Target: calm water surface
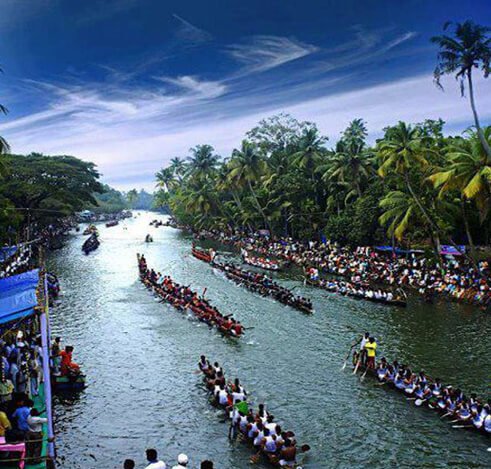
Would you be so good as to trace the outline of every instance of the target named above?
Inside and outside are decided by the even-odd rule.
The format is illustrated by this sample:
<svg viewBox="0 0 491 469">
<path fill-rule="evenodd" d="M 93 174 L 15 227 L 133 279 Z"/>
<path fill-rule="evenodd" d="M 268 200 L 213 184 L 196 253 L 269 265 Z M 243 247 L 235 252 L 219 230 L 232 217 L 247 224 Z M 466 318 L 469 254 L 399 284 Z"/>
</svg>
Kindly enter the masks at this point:
<svg viewBox="0 0 491 469">
<path fill-rule="evenodd" d="M 61 278 L 63 293 L 62 304 L 52 311 L 53 332 L 75 346 L 75 356 L 88 375 L 89 387 L 76 399 L 56 400 L 57 447 L 62 468 L 120 468 L 125 457 L 135 458 L 138 467 L 144 467 L 144 449 L 155 446 L 164 460 L 173 464 L 180 451 L 189 454 L 193 469 L 206 457 L 214 460 L 218 469 L 250 468 L 251 448 L 229 442 L 222 414 L 209 406 L 200 377 L 194 373 L 200 353 L 223 364 L 229 378 L 239 376 L 256 403 L 265 402 L 285 428 L 295 430 L 300 443 L 309 443 L 313 449 L 305 460 L 305 468 L 392 467 L 491 467 L 490 440 L 478 434 L 456 429 L 427 409 L 416 408 L 397 392 L 375 385 L 369 376 L 363 382 L 341 367 L 351 341 L 366 329 L 383 340 L 378 350 L 390 359 L 399 359 L 470 392 L 489 397 L 491 370 L 491 318 L 476 309 L 452 304 L 427 305 L 413 298 L 407 309 L 397 309 L 337 296 L 303 285 L 297 273 L 281 274 L 281 283 L 313 298 L 316 313 L 310 316 L 258 296 L 230 282 L 208 266 L 190 256 L 191 240 L 175 229 L 149 227 L 149 223 L 156 215 L 146 212 L 111 229 L 100 225 L 101 247 L 87 257 L 81 253 L 82 234 L 73 235 L 65 247 L 51 256 L 51 267 Z M 201 292 L 207 286 L 207 296 L 223 313 L 233 313 L 247 327 L 252 327 L 241 340 L 234 342 L 156 300 L 138 281 L 136 252 L 144 252 L 150 266 Z M 147 245 L 142 240 L 150 232 L 156 242 Z"/>
</svg>

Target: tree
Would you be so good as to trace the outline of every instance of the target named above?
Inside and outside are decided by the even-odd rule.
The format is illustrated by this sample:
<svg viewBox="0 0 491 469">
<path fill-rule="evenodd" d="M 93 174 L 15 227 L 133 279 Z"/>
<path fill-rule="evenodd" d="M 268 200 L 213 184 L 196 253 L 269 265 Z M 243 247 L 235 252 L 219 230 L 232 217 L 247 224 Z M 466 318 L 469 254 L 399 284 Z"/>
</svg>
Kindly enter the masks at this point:
<svg viewBox="0 0 491 469">
<path fill-rule="evenodd" d="M 175 174 L 171 167 L 166 168 L 162 169 L 157 173 L 156 172 L 157 187 L 163 189 L 168 192 L 169 192 L 177 187 L 179 183 L 177 179 L 175 178 Z"/>
<path fill-rule="evenodd" d="M 448 74 L 455 74 L 456 79 L 460 82 L 461 95 L 464 96 L 466 81 L 468 88 L 471 107 L 477 132 L 482 145 L 488 157 L 491 158 L 491 148 L 484 136 L 480 124 L 475 102 L 472 76 L 473 68 L 481 68 L 485 78 L 489 77 L 491 57 L 491 37 L 486 36 L 491 29 L 477 24 L 469 20 L 462 23 L 456 23 L 453 37 L 445 35 L 431 37 L 431 41 L 440 47 L 438 58 L 439 62 L 434 71 L 435 82 L 442 89 L 441 76 Z M 451 23 L 446 23 L 443 30 L 446 30 Z"/>
<path fill-rule="evenodd" d="M 10 147 L 7 141 L 1 135 L 0 138 L 0 156 L 3 155 L 10 153 Z M 0 160 L 0 175 L 4 173 L 6 168 L 5 162 L 1 159 Z M 4 114 L 5 116 L 8 112 L 8 109 L 0 103 L 0 114 Z M 0 72 L 1 74 L 2 70 L 0 67 Z"/>
<path fill-rule="evenodd" d="M 273 156 L 279 152 L 283 152 L 295 145 L 304 133 L 306 131 L 310 129 L 315 128 L 315 124 L 307 121 L 299 121 L 288 114 L 281 113 L 262 120 L 252 129 L 246 133 L 247 140 L 257 145 L 264 156 Z"/>
<path fill-rule="evenodd" d="M 452 139 L 447 149 L 447 153 L 450 163 L 441 168 L 437 168 L 435 173 L 428 178 L 440 192 L 440 198 L 452 190 L 459 192 L 460 205 L 465 228 L 472 255 L 475 260 L 475 249 L 466 211 L 466 201 L 474 201 L 479 212 L 481 225 L 487 218 L 491 202 L 491 161 L 482 145 L 481 140 L 476 132 L 469 132 L 469 139 Z M 486 141 L 491 142 L 491 127 L 487 127 L 482 131 Z"/>
<path fill-rule="evenodd" d="M 132 189 L 126 194 L 126 198 L 130 207 L 133 208 L 136 201 L 137 201 L 138 197 L 138 193 L 136 189 Z"/>
<path fill-rule="evenodd" d="M 189 174 L 200 180 L 208 178 L 215 172 L 219 159 L 218 155 L 214 155 L 214 149 L 211 145 L 205 144 L 203 145 L 198 145 L 195 147 L 190 149 L 191 155 L 188 159 L 189 163 Z"/>
<path fill-rule="evenodd" d="M 365 124 L 362 119 L 355 119 L 348 125 L 347 129 L 343 132 L 341 140 L 337 143 L 335 152 L 333 157 L 328 160 L 326 164 L 319 167 L 319 170 L 322 174 L 322 179 L 326 182 L 332 180 L 337 182 L 350 188 L 346 196 L 346 200 L 355 195 L 360 198 L 362 194 L 362 184 L 368 178 L 371 165 L 371 159 L 372 153 L 366 146 L 366 140 L 367 132 Z"/>
<path fill-rule="evenodd" d="M 325 151 L 324 144 L 328 138 L 320 136 L 316 127 L 312 127 L 304 131 L 298 141 L 298 149 L 292 156 L 295 164 L 306 171 L 307 175 L 312 179 L 313 178 L 315 166 L 321 161 Z"/>
<path fill-rule="evenodd" d="M 175 157 L 171 159 L 169 168 L 173 175 L 176 176 L 179 182 L 182 182 L 182 177 L 185 173 L 186 169 L 186 165 L 184 161 L 180 158 L 179 157 Z"/>
<path fill-rule="evenodd" d="M 267 165 L 260 153 L 258 147 L 253 143 L 243 139 L 241 149 L 234 149 L 232 153 L 232 157 L 228 164 L 230 170 L 229 175 L 230 180 L 236 182 L 238 186 L 247 186 L 254 201 L 254 203 L 259 212 L 260 212 L 266 226 L 270 229 L 270 224 L 260 203 L 256 192 L 253 185 L 266 173 Z"/>
<path fill-rule="evenodd" d="M 409 194 L 413 199 L 426 223 L 433 228 L 433 234 L 436 244 L 435 248 L 438 254 L 440 251 L 440 229 L 431 217 L 428 210 L 423 203 L 412 184 L 410 175 L 411 171 L 428 166 L 428 162 L 425 154 L 428 150 L 422 146 L 422 140 L 420 128 L 416 126 L 413 127 L 403 122 L 399 122 L 396 126 L 385 129 L 385 135 L 383 139 L 378 141 L 377 150 L 377 154 L 382 163 L 377 172 L 382 178 L 392 171 L 403 177 L 404 182 Z"/>
<path fill-rule="evenodd" d="M 0 187 L 0 195 L 11 201 L 15 208 L 31 209 L 31 218 L 41 221 L 51 221 L 63 215 L 69 215 L 84 208 L 89 204 L 98 205 L 93 193 L 101 193 L 105 190 L 98 180 L 99 174 L 93 163 L 83 161 L 71 156 L 48 156 L 34 153 L 26 156 L 20 155 L 6 155 L 5 157 L 9 170 Z"/>
<path fill-rule="evenodd" d="M 390 237 L 394 236 L 399 241 L 401 241 L 405 233 L 412 224 L 414 225 L 414 218 L 418 215 L 419 209 L 413 198 L 408 194 L 402 191 L 390 191 L 380 202 L 380 206 L 384 211 L 379 220 L 382 226 L 388 226 L 388 233 Z"/>
</svg>

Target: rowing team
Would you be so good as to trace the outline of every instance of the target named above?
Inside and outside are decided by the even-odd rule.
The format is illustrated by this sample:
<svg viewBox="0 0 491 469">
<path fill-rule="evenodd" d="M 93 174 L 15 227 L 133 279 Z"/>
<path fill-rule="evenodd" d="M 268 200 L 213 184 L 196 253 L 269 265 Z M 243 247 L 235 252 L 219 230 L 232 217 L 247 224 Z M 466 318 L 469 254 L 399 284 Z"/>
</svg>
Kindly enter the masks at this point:
<svg viewBox="0 0 491 469">
<path fill-rule="evenodd" d="M 353 295 L 365 298 L 370 300 L 374 299 L 377 300 L 390 302 L 399 299 L 390 291 L 384 291 L 380 289 L 372 289 L 361 285 L 344 281 L 339 281 L 332 279 L 327 280 L 320 278 L 318 269 L 314 268 L 310 268 L 306 271 L 311 281 L 316 282 L 321 287 L 327 290 L 345 295 Z"/>
<path fill-rule="evenodd" d="M 303 297 L 296 296 L 288 289 L 279 285 L 267 276 L 259 273 L 254 273 L 240 268 L 230 263 L 219 264 L 215 262 L 214 266 L 235 277 L 239 277 L 239 280 L 252 284 L 258 288 L 254 289 L 261 294 L 269 294 L 282 303 L 292 306 L 299 306 L 305 309 L 312 310 L 313 308 L 311 301 Z"/>
<path fill-rule="evenodd" d="M 220 407 L 225 408 L 228 416 L 231 420 L 231 424 L 229 432 L 229 438 L 235 438 L 239 435 L 242 440 L 250 442 L 258 453 L 250 459 L 254 464 L 262 453 L 272 464 L 287 468 L 297 468 L 296 458 L 297 454 L 297 445 L 294 432 L 288 431 L 283 431 L 280 425 L 275 420 L 274 416 L 266 411 L 264 404 L 259 404 L 257 412 L 252 411 L 247 402 L 247 392 L 238 379 L 233 382 L 226 382 L 223 370 L 217 362 L 212 365 L 203 354 L 198 364 L 200 370 L 204 373 L 206 386 L 212 395 L 215 404 Z M 300 452 L 306 452 L 311 449 L 307 444 L 300 448 Z"/>
<path fill-rule="evenodd" d="M 152 288 L 157 295 L 177 309 L 184 310 L 190 309 L 199 320 L 217 328 L 222 333 L 234 337 L 239 337 L 244 333 L 244 329 L 240 321 L 236 321 L 233 317 L 223 315 L 205 299 L 194 292 L 187 286 L 181 285 L 175 282 L 168 276 L 163 276 L 160 272 L 158 273 L 152 269 L 148 269 L 145 257 L 142 255 L 138 257 L 139 263 L 140 276 L 142 281 L 147 287 Z"/>
<path fill-rule="evenodd" d="M 423 371 L 416 374 L 407 366 L 394 361 L 391 365 L 383 357 L 374 370 L 378 379 L 382 383 L 389 383 L 414 401 L 417 406 L 425 404 L 429 407 L 455 419 L 469 427 L 491 434 L 491 400 L 483 405 L 477 398 L 473 393 L 468 397 L 459 389 L 454 390 L 452 386 L 444 386 L 439 378 L 432 381 Z M 354 364 L 359 361 L 359 352 L 354 352 L 353 359 Z"/>
<path fill-rule="evenodd" d="M 249 254 L 246 250 L 242 249 L 241 254 L 244 262 L 255 267 L 257 267 L 269 270 L 280 270 L 281 266 L 278 261 L 267 258 L 253 256 L 249 255 Z"/>
</svg>

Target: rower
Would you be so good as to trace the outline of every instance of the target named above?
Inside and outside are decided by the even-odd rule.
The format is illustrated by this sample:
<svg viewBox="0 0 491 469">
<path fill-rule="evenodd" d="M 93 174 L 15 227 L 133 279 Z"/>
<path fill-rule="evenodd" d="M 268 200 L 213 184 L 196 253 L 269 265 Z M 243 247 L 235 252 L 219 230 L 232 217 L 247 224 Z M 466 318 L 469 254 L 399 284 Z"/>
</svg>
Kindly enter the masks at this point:
<svg viewBox="0 0 491 469">
<path fill-rule="evenodd" d="M 284 446 L 280 452 L 280 456 L 279 465 L 282 466 L 295 467 L 296 463 L 296 447 L 292 443 L 292 441 L 287 437 L 284 442 Z"/>
<path fill-rule="evenodd" d="M 198 364 L 200 370 L 205 373 L 209 370 L 209 364 L 206 359 L 205 355 L 201 355 L 200 360 Z"/>
</svg>

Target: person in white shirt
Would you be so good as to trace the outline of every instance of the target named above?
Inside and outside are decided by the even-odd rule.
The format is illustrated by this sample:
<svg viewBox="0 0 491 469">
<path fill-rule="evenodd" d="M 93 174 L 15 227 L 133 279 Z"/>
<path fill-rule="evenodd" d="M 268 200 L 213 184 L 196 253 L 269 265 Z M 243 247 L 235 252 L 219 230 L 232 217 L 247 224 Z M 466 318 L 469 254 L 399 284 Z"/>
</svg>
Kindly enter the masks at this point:
<svg viewBox="0 0 491 469">
<path fill-rule="evenodd" d="M 147 469 L 167 469 L 166 463 L 158 459 L 158 455 L 156 450 L 154 449 L 147 449 L 146 452 L 146 457 L 149 464 L 144 468 Z"/>
<path fill-rule="evenodd" d="M 42 443 L 43 433 L 42 434 L 43 424 L 47 423 L 47 418 L 41 418 L 39 412 L 36 408 L 32 408 L 27 419 L 28 431 L 26 434 L 26 456 L 32 464 L 37 464 L 41 462 Z"/>
<path fill-rule="evenodd" d="M 172 469 L 187 469 L 188 465 L 188 458 L 186 454 L 181 453 L 178 457 L 178 464 L 172 467 Z"/>
</svg>

